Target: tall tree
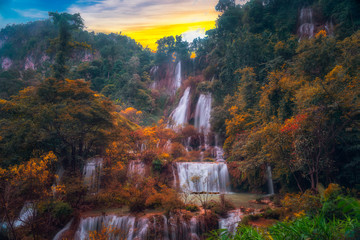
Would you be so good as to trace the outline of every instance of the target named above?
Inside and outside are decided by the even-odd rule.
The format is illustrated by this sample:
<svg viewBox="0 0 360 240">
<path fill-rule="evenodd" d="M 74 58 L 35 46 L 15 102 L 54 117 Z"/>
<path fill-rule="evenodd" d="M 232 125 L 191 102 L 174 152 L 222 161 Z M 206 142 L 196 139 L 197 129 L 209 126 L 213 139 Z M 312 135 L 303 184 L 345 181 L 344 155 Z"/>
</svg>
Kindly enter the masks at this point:
<svg viewBox="0 0 360 240">
<path fill-rule="evenodd" d="M 53 67 L 54 69 L 54 74 L 55 78 L 64 80 L 67 71 L 66 62 L 70 52 L 75 46 L 74 42 L 71 42 L 71 31 L 83 29 L 84 25 L 83 20 L 79 13 L 74 14 L 53 12 L 49 12 L 49 16 L 53 19 L 54 24 L 58 26 L 58 32 L 59 30 L 58 38 L 54 39 L 52 43 L 56 45 L 56 52 L 57 50 L 56 56 L 55 63 Z"/>
</svg>

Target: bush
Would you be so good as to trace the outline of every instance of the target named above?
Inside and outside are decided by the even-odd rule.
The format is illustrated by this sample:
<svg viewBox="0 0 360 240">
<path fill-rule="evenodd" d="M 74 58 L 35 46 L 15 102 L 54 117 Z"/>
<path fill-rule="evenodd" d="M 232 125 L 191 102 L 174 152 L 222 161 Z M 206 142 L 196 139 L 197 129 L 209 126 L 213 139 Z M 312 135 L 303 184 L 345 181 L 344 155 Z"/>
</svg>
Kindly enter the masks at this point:
<svg viewBox="0 0 360 240">
<path fill-rule="evenodd" d="M 354 198 L 343 195 L 340 186 L 336 184 L 329 184 L 328 188 L 324 192 L 322 199 L 323 205 L 321 211 L 326 218 L 330 220 L 335 218 L 340 219 L 345 219 L 348 217 L 354 218 L 360 221 L 360 205 L 359 201 Z"/>
<path fill-rule="evenodd" d="M 61 223 L 69 221 L 73 212 L 73 210 L 70 205 L 71 204 L 61 201 L 46 201 L 48 202 L 44 202 L 39 205 L 39 213 L 42 214 L 48 213 L 49 214 L 57 221 L 55 222 Z"/>
<path fill-rule="evenodd" d="M 304 211 L 309 214 L 312 215 L 316 215 L 319 211 L 321 208 L 320 196 L 318 194 L 314 194 L 311 190 L 306 190 L 303 194 L 299 193 L 295 194 L 289 194 L 291 193 L 286 194 L 284 198 L 281 202 L 281 203 L 285 208 L 287 210 L 293 213 L 303 212 Z"/>
<path fill-rule="evenodd" d="M 193 204 L 187 204 L 185 207 L 186 210 L 191 212 L 195 212 L 199 211 L 199 207 L 197 205 Z"/>
</svg>

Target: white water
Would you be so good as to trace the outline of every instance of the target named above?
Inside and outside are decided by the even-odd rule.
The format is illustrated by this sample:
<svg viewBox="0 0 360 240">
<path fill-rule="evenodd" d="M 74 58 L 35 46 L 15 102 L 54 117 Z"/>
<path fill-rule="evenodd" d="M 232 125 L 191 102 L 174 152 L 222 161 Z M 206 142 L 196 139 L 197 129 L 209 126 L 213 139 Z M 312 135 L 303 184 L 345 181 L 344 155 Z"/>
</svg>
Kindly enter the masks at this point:
<svg viewBox="0 0 360 240">
<path fill-rule="evenodd" d="M 97 192 L 99 188 L 100 184 L 100 175 L 103 162 L 103 159 L 101 158 L 94 158 L 89 160 L 88 160 L 86 164 L 83 169 L 84 184 L 89 187 L 89 190 L 93 192 Z"/>
<path fill-rule="evenodd" d="M 225 229 L 229 231 L 227 232 L 234 233 L 235 233 L 237 227 L 239 222 L 241 221 L 241 217 L 242 213 L 241 213 L 240 209 L 236 209 L 238 210 L 231 211 L 227 213 L 227 217 L 225 218 L 220 218 L 219 221 L 219 229 Z"/>
<path fill-rule="evenodd" d="M 135 221 L 135 217 L 129 216 L 123 216 L 121 217 L 113 215 L 108 216 L 103 216 L 91 217 L 85 218 L 80 220 L 79 226 L 75 234 L 74 239 L 77 240 L 83 240 L 88 239 L 90 231 L 101 231 L 102 227 L 112 228 L 117 230 L 113 237 L 110 239 L 123 239 L 132 240 L 134 236 Z"/>
<path fill-rule="evenodd" d="M 199 97 L 196 107 L 195 116 L 195 127 L 199 132 L 203 132 L 206 136 L 210 131 L 211 125 L 210 126 L 211 109 L 211 105 L 212 99 L 211 94 L 201 94 Z"/>
<path fill-rule="evenodd" d="M 190 87 L 187 87 L 185 91 L 176 109 L 171 113 L 170 117 L 173 121 L 174 125 L 172 126 L 181 126 L 187 123 L 188 121 L 187 115 L 189 106 L 190 96 Z"/>
<path fill-rule="evenodd" d="M 201 163 L 197 162 L 178 162 L 176 164 L 179 181 L 180 189 L 184 192 L 194 192 L 198 193 L 202 192 L 221 193 L 230 192 L 230 179 L 228 169 L 226 163 L 209 163 L 205 162 Z"/>
<path fill-rule="evenodd" d="M 274 189 L 272 175 L 271 166 L 269 165 L 267 165 L 266 172 L 268 184 L 268 194 L 273 195 L 274 193 Z"/>
<path fill-rule="evenodd" d="M 146 164 L 139 160 L 132 160 L 134 161 L 130 161 L 128 169 L 128 177 L 134 177 L 132 176 L 140 177 L 144 177 L 145 175 L 145 168 Z"/>
<path fill-rule="evenodd" d="M 35 214 L 35 212 L 33 204 L 34 203 L 28 202 L 26 203 L 25 203 L 20 212 L 19 217 L 14 223 L 14 227 L 16 228 L 24 225 L 26 222 L 31 221 L 31 218 L 33 218 Z"/>
<path fill-rule="evenodd" d="M 106 227 L 114 230 L 113 233 L 109 239 L 143 240 L 153 238 L 151 239 L 174 240 L 180 240 L 187 239 L 191 240 L 200 239 L 201 234 L 204 232 L 204 226 L 202 221 L 199 221 L 198 217 L 192 217 L 191 220 L 184 218 L 182 214 L 173 214 L 171 212 L 169 220 L 165 215 L 155 215 L 147 217 L 121 216 L 112 215 L 106 216 L 101 216 L 82 218 L 76 231 L 74 237 L 75 240 L 84 240 L 89 238 L 89 232 L 100 231 L 104 227 Z M 71 222 L 55 236 L 54 240 L 58 240 L 60 236 L 70 228 Z"/>
<path fill-rule="evenodd" d="M 181 75 L 181 61 L 179 61 L 176 66 L 175 71 L 175 76 L 173 84 L 174 92 L 175 93 L 178 88 L 180 88 L 182 80 Z"/>
<path fill-rule="evenodd" d="M 315 26 L 313 22 L 313 12 L 311 8 L 302 8 L 300 14 L 299 21 L 300 25 L 299 29 L 300 39 L 304 38 L 305 37 L 311 38 L 314 36 L 314 32 Z"/>
<path fill-rule="evenodd" d="M 69 230 L 71 225 L 73 221 L 73 218 L 70 222 L 65 225 L 65 227 L 54 236 L 53 240 L 62 240 L 62 238 L 61 238 L 63 234 Z"/>
<path fill-rule="evenodd" d="M 215 158 L 217 162 L 225 162 L 224 157 L 224 153 L 223 148 L 219 146 L 219 142 L 218 137 L 219 139 L 218 135 L 215 135 L 215 147 L 214 145 Z"/>
</svg>

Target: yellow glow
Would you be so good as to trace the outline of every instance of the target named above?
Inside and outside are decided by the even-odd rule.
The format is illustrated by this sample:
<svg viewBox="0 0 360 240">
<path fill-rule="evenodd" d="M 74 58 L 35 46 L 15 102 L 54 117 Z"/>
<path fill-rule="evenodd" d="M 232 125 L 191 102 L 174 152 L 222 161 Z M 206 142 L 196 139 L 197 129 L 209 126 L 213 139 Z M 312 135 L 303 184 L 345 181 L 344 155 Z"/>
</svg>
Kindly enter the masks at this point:
<svg viewBox="0 0 360 240">
<path fill-rule="evenodd" d="M 205 22 L 200 22 L 180 24 L 165 25 L 159 26 L 144 27 L 140 27 L 123 31 L 122 34 L 126 35 L 134 39 L 138 42 L 142 44 L 145 48 L 146 46 L 155 51 L 157 47 L 156 41 L 166 36 L 173 36 L 180 35 L 185 32 L 190 31 L 194 31 L 199 29 L 203 29 L 206 31 L 215 27 L 215 21 L 203 21 Z"/>
<path fill-rule="evenodd" d="M 192 59 L 196 58 L 196 53 L 194 52 L 192 52 L 190 58 Z"/>
</svg>

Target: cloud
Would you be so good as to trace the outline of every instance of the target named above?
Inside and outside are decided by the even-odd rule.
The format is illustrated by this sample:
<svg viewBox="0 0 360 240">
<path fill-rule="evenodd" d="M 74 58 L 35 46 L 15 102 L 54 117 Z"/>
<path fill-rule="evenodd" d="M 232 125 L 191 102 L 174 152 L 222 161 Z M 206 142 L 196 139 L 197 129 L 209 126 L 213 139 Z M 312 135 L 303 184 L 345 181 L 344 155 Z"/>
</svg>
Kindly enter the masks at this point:
<svg viewBox="0 0 360 240">
<path fill-rule="evenodd" d="M 182 35 L 183 39 L 184 40 L 188 42 L 192 42 L 195 38 L 204 38 L 206 36 L 205 33 L 205 28 L 199 28 L 199 29 L 191 31 L 184 32 Z"/>
<path fill-rule="evenodd" d="M 48 13 L 47 11 L 43 11 L 36 9 L 13 9 L 14 11 L 23 17 L 30 18 L 41 19 L 46 18 L 48 17 Z"/>
<path fill-rule="evenodd" d="M 199 26 L 199 23 L 206 23 L 207 31 L 211 21 L 213 27 L 218 14 L 215 10 L 215 6 L 219 0 L 125 0 L 102 0 L 92 1 L 94 4 L 88 5 L 81 0 L 67 8 L 70 13 L 80 13 L 83 18 L 88 29 L 98 32 L 122 32 L 131 36 L 140 41 L 146 41 L 146 45 L 150 43 L 147 39 L 154 41 L 154 35 L 159 38 L 170 35 L 180 35 L 179 28 L 183 31 L 195 31 L 200 27 L 204 30 L 205 26 Z M 197 28 L 191 28 L 191 24 Z M 183 28 L 186 24 L 187 28 Z M 171 26 L 166 29 L 166 26 Z"/>
</svg>

